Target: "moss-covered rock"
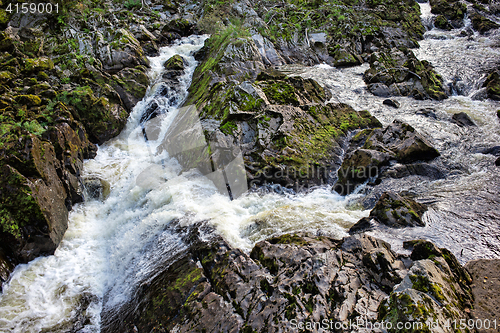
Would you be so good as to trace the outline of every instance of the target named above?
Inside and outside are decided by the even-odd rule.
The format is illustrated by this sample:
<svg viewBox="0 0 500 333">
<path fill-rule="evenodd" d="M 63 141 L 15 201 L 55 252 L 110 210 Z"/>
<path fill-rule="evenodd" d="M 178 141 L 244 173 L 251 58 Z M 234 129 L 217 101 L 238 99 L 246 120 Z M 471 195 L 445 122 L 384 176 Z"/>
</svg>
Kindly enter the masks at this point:
<svg viewBox="0 0 500 333">
<path fill-rule="evenodd" d="M 185 60 L 179 55 L 174 55 L 165 62 L 164 67 L 168 70 L 184 70 L 185 68 Z"/>
<path fill-rule="evenodd" d="M 16 95 L 15 98 L 16 102 L 23 105 L 32 106 L 36 106 L 40 105 L 42 101 L 41 101 L 40 97 L 39 97 L 35 95 Z"/>
<path fill-rule="evenodd" d="M 467 12 L 467 8 L 466 4 L 458 0 L 430 0 L 431 10 L 432 14 L 439 14 L 443 15 L 447 19 L 455 21 L 462 20 Z"/>
<path fill-rule="evenodd" d="M 493 29 L 496 29 L 500 27 L 498 24 L 483 16 L 476 12 L 473 12 L 470 17 L 472 22 L 473 28 L 483 34 Z"/>
<path fill-rule="evenodd" d="M 427 207 L 409 198 L 405 197 L 393 192 L 384 192 L 370 213 L 370 217 L 374 218 L 381 223 L 394 228 L 398 228 L 420 226 L 425 226 L 425 224 L 422 220 L 422 216 L 427 209 Z"/>
<path fill-rule="evenodd" d="M 385 52 L 377 52 L 371 55 L 370 60 L 370 68 L 364 73 L 364 79 L 367 84 L 370 91 L 376 95 L 383 96 L 411 96 L 417 99 L 432 99 L 441 100 L 447 98 L 443 85 L 443 80 L 433 69 L 429 62 L 425 61 L 419 61 L 410 49 L 395 49 Z"/>
<path fill-rule="evenodd" d="M 445 30 L 452 30 L 453 28 L 449 21 L 448 20 L 444 15 L 439 15 L 435 17 L 434 22 L 435 26 L 438 28 Z"/>
<path fill-rule="evenodd" d="M 500 75 L 498 71 L 494 71 L 490 74 L 489 74 L 483 86 L 487 88 L 487 93 L 489 98 L 496 100 L 500 100 Z"/>
</svg>

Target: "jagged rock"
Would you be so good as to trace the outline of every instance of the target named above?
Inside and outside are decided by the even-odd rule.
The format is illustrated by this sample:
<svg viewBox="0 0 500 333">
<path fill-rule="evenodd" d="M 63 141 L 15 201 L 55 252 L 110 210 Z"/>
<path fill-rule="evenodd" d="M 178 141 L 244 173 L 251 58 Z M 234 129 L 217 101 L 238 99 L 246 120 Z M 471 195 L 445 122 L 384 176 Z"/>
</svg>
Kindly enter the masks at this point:
<svg viewBox="0 0 500 333">
<path fill-rule="evenodd" d="M 498 24 L 490 20 L 476 12 L 473 12 L 470 17 L 472 22 L 473 28 L 483 34 L 493 29 L 496 29 L 500 27 Z"/>
<path fill-rule="evenodd" d="M 471 288 L 474 301 L 471 311 L 471 317 L 474 319 L 480 320 L 484 323 L 488 320 L 492 323 L 500 317 L 500 298 L 498 293 L 491 291 L 499 290 L 500 286 L 499 275 L 500 277 L 500 260 L 496 259 L 479 259 L 470 261 L 465 266 L 465 268 L 471 276 L 472 280 Z M 478 332 L 483 333 L 489 332 L 484 325 Z"/>
<path fill-rule="evenodd" d="M 350 130 L 380 126 L 379 122 L 367 112 L 357 112 L 347 105 L 341 104 L 326 104 L 329 98 L 329 92 L 312 79 L 304 79 L 300 77 L 289 77 L 273 69 L 262 71 L 263 67 L 262 58 L 252 40 L 246 40 L 235 46 L 230 44 L 236 36 L 230 35 L 207 41 L 208 48 L 204 53 L 205 61 L 196 69 L 185 105 L 196 105 L 201 119 L 220 121 L 218 130 L 211 129 L 205 133 L 203 140 L 210 142 L 211 151 L 228 148 L 228 142 L 240 147 L 247 171 L 248 186 L 276 183 L 299 191 L 313 185 L 331 182 L 330 172 L 339 164 L 341 151 L 339 142 Z M 193 163 L 199 163 L 199 157 L 191 154 L 181 158 L 186 168 L 194 167 Z M 241 76 L 246 73 L 248 79 L 238 84 L 233 80 L 242 80 Z M 216 68 L 212 65 L 215 58 L 221 59 Z M 206 82 L 217 82 L 208 89 Z M 219 169 L 223 165 L 215 159 L 216 165 Z M 200 153 L 208 158 L 208 150 Z M 236 157 L 239 152 L 235 151 L 231 154 Z"/>
<path fill-rule="evenodd" d="M 386 171 L 390 161 L 395 160 L 404 164 L 413 163 L 419 161 L 424 161 L 431 160 L 439 156 L 439 153 L 426 139 L 416 132 L 414 128 L 409 125 L 398 120 L 395 121 L 384 129 L 377 128 L 373 130 L 361 132 L 353 138 L 353 143 L 357 143 L 348 148 L 352 152 L 347 155 L 342 163 L 341 167 L 338 171 L 338 180 L 334 189 L 339 193 L 343 195 L 349 194 L 360 184 L 369 179 L 377 179 Z"/>
<path fill-rule="evenodd" d="M 370 213 L 370 217 L 375 219 L 379 222 L 388 226 L 396 228 L 420 226 L 425 226 L 425 223 L 421 220 L 422 216 L 427 209 L 425 205 L 420 204 L 409 198 L 405 197 L 393 192 L 384 192 Z"/>
<path fill-rule="evenodd" d="M 364 73 L 364 79 L 368 87 L 371 92 L 380 96 L 411 96 L 418 99 L 426 99 L 430 98 L 440 100 L 447 98 L 443 85 L 443 79 L 434 71 L 432 66 L 426 61 L 419 61 L 415 56 L 411 50 L 394 48 L 390 50 L 377 52 L 371 54 L 370 61 L 370 68 Z"/>
<path fill-rule="evenodd" d="M 357 222 L 350 228 L 348 232 L 352 235 L 358 233 L 371 230 L 373 227 L 371 223 L 372 218 L 370 217 L 364 217 Z"/>
<path fill-rule="evenodd" d="M 395 108 L 399 108 L 400 107 L 400 103 L 398 101 L 390 99 L 385 99 L 383 102 L 384 105 L 387 105 Z"/>
<path fill-rule="evenodd" d="M 454 327 L 442 325 L 447 321 L 460 320 L 467 320 L 472 306 L 472 296 L 470 288 L 471 279 L 469 274 L 458 262 L 454 255 L 445 249 L 439 249 L 429 241 L 412 241 L 405 244 L 415 246 L 411 256 L 414 261 L 412 267 L 399 285 L 395 286 L 390 296 L 382 302 L 379 308 L 379 315 L 378 320 L 390 322 L 394 325 L 398 322 L 413 321 L 422 323 L 422 327 L 413 327 L 410 332 L 430 331 L 435 332 L 454 332 Z"/>
<path fill-rule="evenodd" d="M 243 252 L 230 246 L 219 236 L 206 241 L 195 229 L 185 238 L 189 249 L 169 265 L 164 265 L 163 271 L 155 272 L 155 277 L 139 287 L 132 301 L 120 308 L 102 312 L 102 332 L 148 332 L 154 327 L 162 327 L 166 330 L 180 332 L 206 331 L 245 332 L 257 331 L 274 332 L 300 332 L 294 322 L 330 320 L 335 323 L 361 320 L 396 320 L 391 314 L 398 315 L 402 322 L 411 322 L 413 318 L 405 317 L 404 307 L 394 307 L 395 303 L 404 300 L 404 305 L 425 322 L 430 311 L 442 320 L 466 318 L 465 310 L 470 308 L 469 280 L 458 282 L 458 276 L 450 265 L 463 274 L 463 269 L 451 253 L 445 252 L 440 256 L 413 261 L 404 255 L 398 255 L 392 251 L 389 244 L 366 235 L 355 235 L 338 240 L 306 233 L 287 234 L 271 238 L 256 244 L 249 256 Z M 362 332 L 350 326 L 336 329 L 337 332 Z M 441 304 L 448 300 L 452 311 L 443 311 Z M 414 311 L 423 308 L 424 303 L 428 312 Z M 408 293 L 411 297 L 399 297 Z"/>
<path fill-rule="evenodd" d="M 127 111 L 127 112 L 131 112 L 133 108 L 137 103 L 140 100 L 145 96 L 146 91 L 149 84 L 149 78 L 145 73 L 145 69 L 131 68 L 125 68 L 117 73 L 114 77 L 114 82 L 113 87 L 117 92 Z"/>
<path fill-rule="evenodd" d="M 464 126 L 468 127 L 469 126 L 476 126 L 475 124 L 465 112 L 461 112 L 459 113 L 453 114 L 452 119 L 451 121 L 456 124 L 463 127 Z"/>
</svg>

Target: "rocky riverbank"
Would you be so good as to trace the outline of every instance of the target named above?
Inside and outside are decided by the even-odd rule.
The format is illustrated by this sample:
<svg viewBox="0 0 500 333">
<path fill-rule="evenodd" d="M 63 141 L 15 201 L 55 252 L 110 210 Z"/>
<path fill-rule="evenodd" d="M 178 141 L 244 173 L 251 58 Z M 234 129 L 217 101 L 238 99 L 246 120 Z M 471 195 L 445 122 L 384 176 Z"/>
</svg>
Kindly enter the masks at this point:
<svg viewBox="0 0 500 333">
<path fill-rule="evenodd" d="M 483 301 L 484 292 L 478 284 L 484 278 L 487 285 L 497 283 L 498 261 L 481 261 L 467 265 L 474 278 L 458 262 L 454 255 L 446 249 L 440 249 L 430 242 L 421 240 L 406 243 L 406 247 L 412 250 L 410 255 L 396 254 L 386 242 L 361 234 L 337 240 L 324 235 L 303 233 L 287 234 L 257 243 L 249 254 L 233 248 L 220 237 L 214 236 L 204 223 L 187 229 L 176 225 L 170 229 L 183 234 L 189 250 L 137 290 L 133 301 L 122 308 L 103 313 L 103 332 L 148 332 L 152 331 L 179 332 L 321 332 L 316 323 L 330 323 L 322 329 L 338 332 L 363 332 L 368 323 L 395 327 L 388 332 L 396 332 L 397 323 L 422 323 L 420 327 L 415 326 L 405 332 L 456 332 L 450 323 L 461 320 L 493 318 L 499 312 L 494 307 L 499 298 L 492 295 L 488 303 Z M 358 323 L 358 327 L 348 326 L 349 322 Z M 206 241 L 206 232 L 213 236 Z"/>
</svg>

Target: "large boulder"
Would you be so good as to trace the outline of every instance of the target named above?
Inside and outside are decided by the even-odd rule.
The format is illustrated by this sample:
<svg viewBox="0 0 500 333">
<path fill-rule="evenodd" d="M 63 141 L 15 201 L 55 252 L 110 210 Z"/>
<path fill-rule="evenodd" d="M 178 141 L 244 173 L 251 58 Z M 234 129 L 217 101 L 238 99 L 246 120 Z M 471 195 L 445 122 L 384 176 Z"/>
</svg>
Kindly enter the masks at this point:
<svg viewBox="0 0 500 333">
<path fill-rule="evenodd" d="M 441 27 L 446 26 L 451 26 L 455 28 L 463 27 L 463 19 L 467 11 L 467 5 L 459 0 L 430 0 L 431 10 L 432 14 L 438 14 L 436 21 Z"/>
</svg>

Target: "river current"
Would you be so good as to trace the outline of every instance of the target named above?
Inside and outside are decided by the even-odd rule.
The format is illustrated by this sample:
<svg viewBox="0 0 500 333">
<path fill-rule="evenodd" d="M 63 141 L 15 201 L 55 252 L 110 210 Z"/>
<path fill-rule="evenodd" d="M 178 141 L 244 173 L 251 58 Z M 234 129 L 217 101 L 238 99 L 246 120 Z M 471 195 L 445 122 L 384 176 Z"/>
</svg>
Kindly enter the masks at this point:
<svg viewBox="0 0 500 333">
<path fill-rule="evenodd" d="M 82 332 L 100 332 L 101 312 L 120 306 L 130 300 L 136 287 L 150 277 L 157 267 L 186 248 L 178 234 L 171 232 L 168 226 L 173 223 L 185 224 L 208 220 L 232 245 L 249 251 L 255 243 L 272 235 L 301 230 L 326 233 L 337 238 L 345 237 L 350 226 L 370 213 L 360 204 L 377 193 L 362 191 L 343 198 L 328 188 L 320 188 L 304 194 L 260 193 L 250 192 L 232 201 L 219 193 L 211 181 L 196 171 L 181 172 L 181 166 L 165 152 L 155 154 L 160 141 L 145 141 L 139 121 L 146 107 L 154 100 L 164 112 L 160 122 L 161 134 L 167 132 L 187 91 L 196 64 L 193 53 L 202 47 L 207 36 L 190 36 L 161 49 L 160 56 L 151 58 L 150 78 L 152 83 L 144 99 L 136 105 L 123 132 L 116 138 L 99 147 L 97 158 L 84 162 L 85 175 L 102 177 L 111 184 L 111 192 L 106 200 L 91 199 L 75 206 L 70 214 L 69 227 L 60 246 L 52 256 L 42 257 L 17 267 L 0 295 L 0 332 L 65 332 L 71 329 Z M 466 18 L 464 31 L 470 31 L 464 38 L 460 29 L 444 32 L 433 28 L 429 4 L 421 4 L 423 20 L 428 30 L 415 53 L 419 59 L 430 61 L 454 94 L 445 101 L 417 101 L 411 98 L 397 97 L 402 107 L 396 109 L 382 105 L 383 99 L 368 92 L 362 78 L 367 65 L 341 69 L 320 65 L 312 67 L 284 66 L 283 70 L 295 75 L 313 78 L 333 92 L 332 102 L 344 102 L 359 110 L 368 110 L 386 126 L 396 118 L 406 121 L 428 138 L 443 155 L 434 164 L 450 171 L 446 178 L 432 181 L 419 176 L 385 180 L 377 190 L 404 190 L 415 194 L 419 201 L 432 205 L 424 217 L 427 227 L 396 230 L 379 227 L 369 233 L 391 243 L 395 250 L 402 251 L 402 240 L 425 238 L 453 251 L 462 263 L 473 258 L 500 258 L 500 184 L 498 168 L 494 166 L 495 156 L 478 153 L 483 149 L 500 143 L 500 128 L 496 114 L 500 103 L 480 98 L 486 68 L 495 66 L 500 55 L 498 31 L 487 38 L 473 33 Z M 182 56 L 189 62 L 177 88 L 164 87 L 161 78 L 164 62 L 176 53 Z M 460 127 L 450 121 L 451 114 L 465 111 L 478 127 Z M 424 116 L 416 111 L 431 108 L 435 118 Z M 160 95 L 159 90 L 171 90 Z"/>
</svg>

